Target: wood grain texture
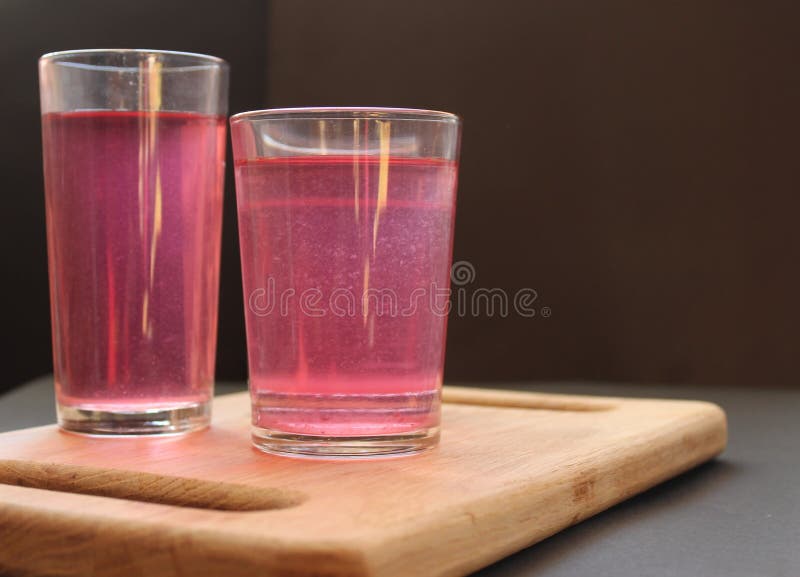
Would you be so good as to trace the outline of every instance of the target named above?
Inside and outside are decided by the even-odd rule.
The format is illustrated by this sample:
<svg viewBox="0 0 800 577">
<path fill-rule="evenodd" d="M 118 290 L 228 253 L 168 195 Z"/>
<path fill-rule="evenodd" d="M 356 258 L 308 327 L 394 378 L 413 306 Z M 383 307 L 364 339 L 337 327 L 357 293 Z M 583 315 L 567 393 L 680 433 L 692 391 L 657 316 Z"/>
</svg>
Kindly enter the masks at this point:
<svg viewBox="0 0 800 577">
<path fill-rule="evenodd" d="M 720 407 L 702 402 L 568 396 L 445 387 L 442 444 L 433 451 L 413 457 L 362 461 L 325 461 L 269 456 L 252 449 L 249 443 L 249 399 L 245 393 L 217 398 L 212 429 L 182 437 L 101 439 L 73 436 L 50 426 L 0 434 L 0 568 L 12 574 L 33 575 L 156 577 L 177 576 L 386 577 L 461 576 L 555 533 L 720 453 L 726 444 L 726 418 Z"/>
</svg>

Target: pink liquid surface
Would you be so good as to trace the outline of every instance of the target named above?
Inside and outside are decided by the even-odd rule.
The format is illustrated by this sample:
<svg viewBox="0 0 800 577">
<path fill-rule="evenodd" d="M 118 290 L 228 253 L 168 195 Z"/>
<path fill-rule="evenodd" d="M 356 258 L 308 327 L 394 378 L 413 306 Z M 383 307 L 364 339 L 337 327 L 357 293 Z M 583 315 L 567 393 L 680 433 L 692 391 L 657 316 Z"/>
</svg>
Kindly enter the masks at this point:
<svg viewBox="0 0 800 577">
<path fill-rule="evenodd" d="M 225 124 L 221 117 L 181 113 L 125 112 L 50 113 L 43 117 L 45 179 L 55 375 L 58 400 L 62 405 L 116 411 L 179 407 L 206 401 L 212 396 L 216 340 L 218 280 L 224 164 Z"/>
<path fill-rule="evenodd" d="M 430 159 L 392 158 L 382 164 L 376 158 L 322 156 L 262 159 L 237 163 L 237 188 L 254 426 L 262 428 L 309 435 L 348 436 L 407 433 L 438 425 L 451 253 L 456 173 L 456 163 Z"/>
</svg>

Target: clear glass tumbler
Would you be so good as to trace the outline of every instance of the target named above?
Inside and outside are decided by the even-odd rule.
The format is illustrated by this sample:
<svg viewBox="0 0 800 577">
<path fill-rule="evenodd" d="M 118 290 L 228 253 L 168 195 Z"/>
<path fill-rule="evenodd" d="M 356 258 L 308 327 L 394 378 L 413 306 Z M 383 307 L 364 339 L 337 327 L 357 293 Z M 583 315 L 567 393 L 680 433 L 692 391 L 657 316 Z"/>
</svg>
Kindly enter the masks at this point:
<svg viewBox="0 0 800 577">
<path fill-rule="evenodd" d="M 245 298 L 254 445 L 268 452 L 323 456 L 361 456 L 412 453 L 434 446 L 439 437 L 440 403 L 453 232 L 460 122 L 453 114 L 421 110 L 368 108 L 316 108 L 257 111 L 235 115 L 231 120 L 236 176 L 239 226 Z"/>
<path fill-rule="evenodd" d="M 83 50 L 46 54 L 39 61 L 55 382 L 59 425 L 68 431 L 116 435 L 177 433 L 208 425 L 214 378 L 225 147 L 228 65 L 212 56 L 145 50 Z"/>
</svg>

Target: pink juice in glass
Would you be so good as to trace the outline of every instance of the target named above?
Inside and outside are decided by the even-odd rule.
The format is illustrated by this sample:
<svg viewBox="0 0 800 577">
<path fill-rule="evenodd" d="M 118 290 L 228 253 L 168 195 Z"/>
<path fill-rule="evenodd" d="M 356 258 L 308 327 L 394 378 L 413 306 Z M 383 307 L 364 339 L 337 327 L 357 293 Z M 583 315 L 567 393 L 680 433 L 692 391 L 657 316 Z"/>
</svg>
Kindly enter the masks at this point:
<svg viewBox="0 0 800 577">
<path fill-rule="evenodd" d="M 438 159 L 337 156 L 307 156 L 238 161 L 236 168 L 241 246 L 254 425 L 259 428 L 297 434 L 337 437 L 401 434 L 438 426 L 452 240 L 457 163 Z"/>
<path fill-rule="evenodd" d="M 93 111 L 44 114 L 43 121 L 45 179 L 56 389 L 59 406 L 87 410 L 124 412 L 190 406 L 208 401 L 212 395 L 216 340 L 218 282 L 225 144 L 225 126 L 223 117 L 190 113 Z"/>
</svg>

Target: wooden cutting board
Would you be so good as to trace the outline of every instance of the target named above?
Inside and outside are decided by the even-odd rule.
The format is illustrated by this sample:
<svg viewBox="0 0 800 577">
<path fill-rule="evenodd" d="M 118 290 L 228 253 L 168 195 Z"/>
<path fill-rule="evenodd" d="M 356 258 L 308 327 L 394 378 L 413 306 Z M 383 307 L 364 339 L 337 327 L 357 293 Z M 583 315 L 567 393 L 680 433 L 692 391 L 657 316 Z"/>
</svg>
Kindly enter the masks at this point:
<svg viewBox="0 0 800 577">
<path fill-rule="evenodd" d="M 412 457 L 359 461 L 322 461 L 264 455 L 249 446 L 249 402 L 246 393 L 217 398 L 212 429 L 182 437 L 97 439 L 68 435 L 51 426 L 0 434 L 0 568 L 13 574 L 140 577 L 177 576 L 259 576 L 416 577 L 465 575 L 540 540 L 717 455 L 726 445 L 726 419 L 720 407 L 704 402 L 585 397 L 445 387 L 442 444 L 433 451 Z"/>
</svg>

